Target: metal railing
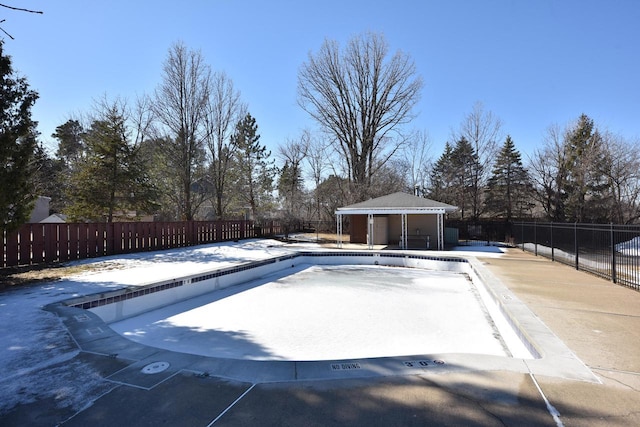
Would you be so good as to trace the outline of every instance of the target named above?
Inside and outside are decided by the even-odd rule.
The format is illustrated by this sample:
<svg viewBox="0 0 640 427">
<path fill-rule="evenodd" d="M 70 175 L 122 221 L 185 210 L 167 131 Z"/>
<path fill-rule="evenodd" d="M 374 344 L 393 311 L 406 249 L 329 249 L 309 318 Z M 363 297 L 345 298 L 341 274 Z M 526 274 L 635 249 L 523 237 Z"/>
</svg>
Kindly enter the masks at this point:
<svg viewBox="0 0 640 427">
<path fill-rule="evenodd" d="M 563 223 L 540 222 L 514 222 L 512 226 L 513 240 L 516 245 L 526 251 L 572 266 L 578 270 L 589 272 L 610 280 L 615 283 L 629 287 L 636 290 L 640 290 L 640 225 L 634 225 Z"/>
</svg>

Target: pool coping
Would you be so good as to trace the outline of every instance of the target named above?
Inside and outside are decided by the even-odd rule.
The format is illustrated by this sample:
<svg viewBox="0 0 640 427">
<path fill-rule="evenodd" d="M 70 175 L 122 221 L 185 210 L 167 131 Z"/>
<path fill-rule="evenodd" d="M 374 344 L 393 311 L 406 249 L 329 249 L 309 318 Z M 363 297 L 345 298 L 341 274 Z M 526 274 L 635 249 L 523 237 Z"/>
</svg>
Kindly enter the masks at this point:
<svg viewBox="0 0 640 427">
<path fill-rule="evenodd" d="M 440 261 L 465 263 L 472 280 L 479 280 L 525 340 L 533 346 L 539 358 L 525 359 L 487 355 L 460 353 L 432 354 L 339 360 L 297 361 L 231 359 L 194 355 L 156 348 L 134 342 L 116 333 L 96 314 L 81 308 L 88 301 L 113 297 L 143 291 L 145 287 L 128 288 L 76 298 L 47 305 L 45 309 L 58 315 L 72 338 L 82 351 L 116 358 L 131 362 L 127 367 L 108 376 L 108 380 L 143 388 L 151 388 L 181 371 L 190 371 L 203 376 L 212 376 L 254 383 L 258 383 L 413 375 L 439 374 L 469 371 L 495 371 L 500 370 L 599 383 L 600 381 L 591 371 L 542 321 L 475 257 L 466 255 L 430 256 L 408 251 L 300 251 L 290 254 L 214 270 L 154 284 L 148 286 L 160 286 L 183 280 L 182 285 L 191 283 L 194 278 L 220 273 L 227 274 L 302 256 L 347 256 L 370 257 L 373 265 L 377 256 L 392 257 L 406 264 L 412 259 L 430 259 Z M 168 369 L 152 375 L 142 373 L 142 368 L 158 361 L 168 362 Z"/>
</svg>

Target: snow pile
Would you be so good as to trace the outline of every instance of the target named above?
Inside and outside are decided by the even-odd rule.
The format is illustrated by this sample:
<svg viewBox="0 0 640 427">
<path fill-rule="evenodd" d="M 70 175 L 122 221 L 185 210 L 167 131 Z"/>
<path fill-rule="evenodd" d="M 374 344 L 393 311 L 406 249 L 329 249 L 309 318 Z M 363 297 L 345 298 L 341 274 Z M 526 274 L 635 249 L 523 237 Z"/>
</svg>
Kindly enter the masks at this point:
<svg viewBox="0 0 640 427">
<path fill-rule="evenodd" d="M 617 244 L 615 246 L 616 251 L 624 255 L 633 256 L 640 256 L 640 235 L 628 241 Z"/>
</svg>

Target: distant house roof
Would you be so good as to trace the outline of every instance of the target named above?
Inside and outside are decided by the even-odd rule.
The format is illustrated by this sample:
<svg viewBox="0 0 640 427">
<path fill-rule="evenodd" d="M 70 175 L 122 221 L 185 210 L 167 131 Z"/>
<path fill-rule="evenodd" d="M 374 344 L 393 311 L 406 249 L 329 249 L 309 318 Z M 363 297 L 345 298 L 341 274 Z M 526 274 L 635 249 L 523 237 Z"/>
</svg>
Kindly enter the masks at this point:
<svg viewBox="0 0 640 427">
<path fill-rule="evenodd" d="M 51 199 L 50 197 L 42 196 L 38 196 L 35 201 L 34 206 L 30 215 L 29 223 L 36 223 L 40 222 L 44 219 L 49 215 L 49 207 Z"/>
<path fill-rule="evenodd" d="M 66 215 L 58 213 L 55 213 L 40 221 L 40 223 L 66 223 L 67 217 Z"/>
<path fill-rule="evenodd" d="M 448 213 L 456 211 L 458 207 L 433 200 L 412 195 L 407 193 L 398 192 L 395 193 L 343 207 L 337 209 L 336 214 L 342 215 L 347 214 L 411 214 Z"/>
</svg>

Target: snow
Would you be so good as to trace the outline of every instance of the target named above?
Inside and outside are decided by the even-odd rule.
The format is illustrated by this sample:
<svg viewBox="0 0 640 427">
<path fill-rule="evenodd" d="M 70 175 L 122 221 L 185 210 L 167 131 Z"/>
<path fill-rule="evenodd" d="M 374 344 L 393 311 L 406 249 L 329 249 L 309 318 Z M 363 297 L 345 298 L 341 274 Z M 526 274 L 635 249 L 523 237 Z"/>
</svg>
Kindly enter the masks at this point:
<svg viewBox="0 0 640 427">
<path fill-rule="evenodd" d="M 61 280 L 6 290 L 0 293 L 0 394 L 0 415 L 18 404 L 26 404 L 45 399 L 53 399 L 60 408 L 70 408 L 77 410 L 106 392 L 112 385 L 104 381 L 99 373 L 94 371 L 91 366 L 74 357 L 80 352 L 59 319 L 53 314 L 41 309 L 46 305 L 79 296 L 122 287 L 142 285 L 176 275 L 188 274 L 211 269 L 213 265 L 222 267 L 252 260 L 258 260 L 287 253 L 291 251 L 281 242 L 273 240 L 249 240 L 238 243 L 225 243 L 164 251 L 112 256 L 72 263 L 68 265 L 85 265 L 89 267 L 87 272 L 65 278 Z M 82 378 L 82 381 L 71 381 L 71 378 Z"/>
<path fill-rule="evenodd" d="M 617 251 L 624 255 L 633 256 L 640 256 L 640 236 L 632 239 L 628 241 L 617 244 L 615 246 L 616 251 Z"/>
<path fill-rule="evenodd" d="M 103 380 L 100 373 L 78 356 L 79 350 L 61 322 L 55 315 L 41 309 L 49 304 L 79 296 L 127 286 L 139 286 L 175 276 L 194 274 L 217 267 L 220 268 L 252 260 L 259 260 L 289 253 L 293 250 L 319 248 L 313 244 L 287 245 L 275 240 L 257 240 L 223 243 L 171 250 L 112 256 L 71 263 L 67 265 L 84 265 L 88 267 L 86 272 L 52 282 L 41 283 L 0 292 L 0 397 L 0 415 L 19 404 L 26 404 L 51 398 L 59 407 L 78 411 L 116 386 Z M 477 252 L 480 248 L 464 248 L 468 253 L 480 256 L 499 256 L 499 254 Z"/>
<path fill-rule="evenodd" d="M 479 302 L 474 285 L 462 274 L 447 272 L 377 266 L 320 266 L 302 265 L 291 270 L 209 294 L 110 324 L 115 331 L 137 342 L 170 350 L 216 357 L 261 360 L 330 360 L 445 353 L 469 353 L 507 355 L 483 306 Z"/>
</svg>

